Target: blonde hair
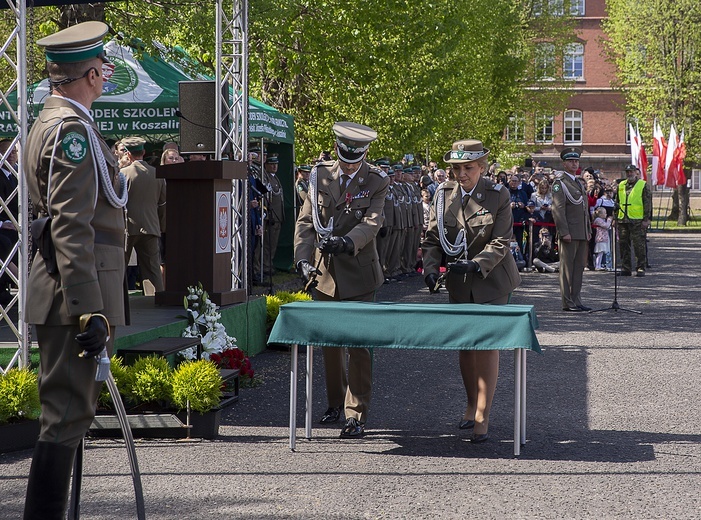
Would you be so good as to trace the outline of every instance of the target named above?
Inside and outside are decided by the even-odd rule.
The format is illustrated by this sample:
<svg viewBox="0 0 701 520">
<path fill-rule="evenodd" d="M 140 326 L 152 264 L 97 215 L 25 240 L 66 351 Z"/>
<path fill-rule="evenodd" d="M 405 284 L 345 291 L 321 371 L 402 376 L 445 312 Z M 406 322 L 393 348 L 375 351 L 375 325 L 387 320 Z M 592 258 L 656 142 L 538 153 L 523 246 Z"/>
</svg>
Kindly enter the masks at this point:
<svg viewBox="0 0 701 520">
<path fill-rule="evenodd" d="M 599 217 L 600 218 L 605 218 L 606 216 L 606 209 L 602 207 L 600 207 L 595 210 L 595 216 Z"/>
</svg>

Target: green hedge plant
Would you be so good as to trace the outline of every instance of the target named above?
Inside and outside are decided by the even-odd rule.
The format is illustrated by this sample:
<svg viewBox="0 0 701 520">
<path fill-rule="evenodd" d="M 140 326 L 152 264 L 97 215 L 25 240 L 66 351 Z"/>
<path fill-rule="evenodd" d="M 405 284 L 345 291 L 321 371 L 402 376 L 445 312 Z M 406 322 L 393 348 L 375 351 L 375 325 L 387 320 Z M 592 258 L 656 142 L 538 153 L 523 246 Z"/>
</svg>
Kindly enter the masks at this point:
<svg viewBox="0 0 701 520">
<path fill-rule="evenodd" d="M 191 409 L 201 413 L 207 412 L 219 404 L 222 396 L 222 388 L 223 382 L 218 369 L 213 362 L 206 360 L 184 362 L 177 367 L 172 376 L 172 402 L 178 409 L 185 409 L 189 399 Z"/>
<path fill-rule="evenodd" d="M 10 369 L 4 375 L 0 375 L 0 424 L 25 419 L 35 419 L 39 417 L 40 413 L 40 404 L 38 392 L 37 375 L 28 369 Z"/>
</svg>

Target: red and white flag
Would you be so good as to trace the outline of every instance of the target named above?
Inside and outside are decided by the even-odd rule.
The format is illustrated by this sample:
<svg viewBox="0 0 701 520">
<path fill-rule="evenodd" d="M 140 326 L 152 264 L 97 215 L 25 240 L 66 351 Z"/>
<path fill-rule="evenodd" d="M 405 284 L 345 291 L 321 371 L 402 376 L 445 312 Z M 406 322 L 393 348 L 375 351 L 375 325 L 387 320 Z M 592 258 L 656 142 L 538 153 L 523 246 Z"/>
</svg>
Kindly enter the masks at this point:
<svg viewBox="0 0 701 520">
<path fill-rule="evenodd" d="M 677 147 L 674 154 L 673 163 L 673 168 L 677 185 L 684 185 L 686 182 L 686 177 L 683 170 L 685 155 L 686 157 L 686 148 L 684 140 L 684 130 L 682 130 Z"/>
<path fill-rule="evenodd" d="M 678 144 L 676 131 L 672 123 L 670 131 L 670 135 L 667 146 L 665 161 L 665 178 L 664 185 L 673 189 L 677 187 L 677 177 L 673 167 L 674 157 Z"/>
<path fill-rule="evenodd" d="M 633 125 L 629 123 L 629 128 L 631 152 L 631 164 L 635 165 L 640 170 L 642 179 L 647 181 L 647 172 L 648 160 L 642 141 L 640 134 L 639 129 L 633 127 Z"/>
<path fill-rule="evenodd" d="M 652 181 L 653 185 L 664 185 L 665 175 L 665 165 L 667 144 L 661 129 L 656 120 L 655 119 L 653 131 L 653 144 L 652 175 Z"/>
<path fill-rule="evenodd" d="M 641 172 L 641 178 L 647 182 L 647 177 L 648 159 L 644 145 L 638 128 L 636 128 L 636 132 L 639 148 L 639 155 L 638 162 L 637 166 Z"/>
</svg>

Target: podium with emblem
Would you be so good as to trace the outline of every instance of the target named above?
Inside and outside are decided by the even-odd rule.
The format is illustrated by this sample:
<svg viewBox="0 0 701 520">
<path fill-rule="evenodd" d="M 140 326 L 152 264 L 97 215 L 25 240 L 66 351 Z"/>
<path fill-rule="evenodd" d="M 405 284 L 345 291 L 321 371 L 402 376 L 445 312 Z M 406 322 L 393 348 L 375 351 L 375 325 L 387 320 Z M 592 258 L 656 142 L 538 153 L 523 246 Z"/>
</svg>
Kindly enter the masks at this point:
<svg viewBox="0 0 701 520">
<path fill-rule="evenodd" d="M 232 289 L 231 263 L 232 259 L 231 196 L 233 180 L 245 180 L 247 176 L 246 163 L 232 161 L 192 161 L 185 163 L 162 165 L 157 168 L 157 177 L 166 179 L 166 237 L 165 290 L 155 294 L 155 305 L 183 305 L 183 298 L 187 293 L 187 287 L 201 283 L 213 302 L 220 306 L 247 301 L 246 289 Z"/>
</svg>

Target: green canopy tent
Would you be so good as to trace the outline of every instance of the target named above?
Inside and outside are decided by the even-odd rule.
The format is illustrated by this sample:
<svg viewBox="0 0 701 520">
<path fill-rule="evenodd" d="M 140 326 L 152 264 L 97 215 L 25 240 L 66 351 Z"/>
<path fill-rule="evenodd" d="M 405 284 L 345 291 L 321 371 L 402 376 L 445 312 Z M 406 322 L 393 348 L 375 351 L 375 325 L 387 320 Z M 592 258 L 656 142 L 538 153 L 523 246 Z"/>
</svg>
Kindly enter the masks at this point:
<svg viewBox="0 0 701 520">
<path fill-rule="evenodd" d="M 167 53 L 165 47 L 161 56 L 155 57 L 143 53 L 136 57 L 132 48 L 113 40 L 105 44 L 105 51 L 111 62 L 105 66 L 105 80 L 102 96 L 91 106 L 91 112 L 100 131 L 107 139 L 116 139 L 137 134 L 153 141 L 175 140 L 179 133 L 179 118 L 175 115 L 179 105 L 179 81 L 212 80 L 198 69 L 197 63 L 180 49 Z M 294 121 L 292 116 L 282 113 L 260 101 L 249 97 L 248 116 L 248 136 L 250 140 L 263 140 L 269 143 L 268 149 L 280 155 L 279 175 L 283 182 L 286 216 L 274 265 L 285 270 L 293 264 L 292 241 L 294 218 L 293 200 L 294 196 Z M 17 124 L 5 106 L 0 106 L 0 138 L 14 136 L 17 132 Z M 48 79 L 33 84 L 34 115 L 38 114 L 43 105 L 43 101 L 49 94 Z M 15 108 L 17 103 L 16 91 L 8 95 L 9 104 Z"/>
</svg>

